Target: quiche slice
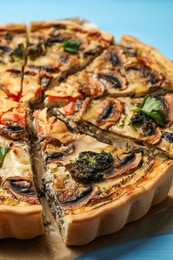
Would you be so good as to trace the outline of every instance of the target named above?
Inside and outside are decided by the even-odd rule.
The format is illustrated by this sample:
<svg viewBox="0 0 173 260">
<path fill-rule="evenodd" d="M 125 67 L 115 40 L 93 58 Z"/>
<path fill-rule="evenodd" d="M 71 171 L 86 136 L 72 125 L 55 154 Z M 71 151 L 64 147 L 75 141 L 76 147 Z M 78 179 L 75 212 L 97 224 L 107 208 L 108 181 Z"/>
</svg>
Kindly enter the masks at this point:
<svg viewBox="0 0 173 260">
<path fill-rule="evenodd" d="M 169 92 L 173 90 L 173 63 L 156 50 L 153 48 L 145 44 L 130 36 L 123 36 L 119 44 L 113 45 L 108 48 L 100 55 L 88 66 L 83 70 L 74 75 L 70 76 L 66 81 L 46 91 L 46 98 L 45 102 L 47 106 L 58 105 L 60 106 L 65 103 L 68 103 L 77 99 L 82 99 L 86 97 L 101 97 L 107 95 L 115 97 L 124 96 L 130 96 L 135 97 L 145 96 L 148 92 L 154 95 Z M 130 41 L 125 41 L 126 37 Z"/>
<path fill-rule="evenodd" d="M 28 143 L 26 127 L 27 114 L 28 110 L 20 103 L 0 97 L 0 238 L 12 237 L 26 239 L 35 237 L 39 235 L 43 234 L 42 209 L 37 194 L 33 179 L 34 177 L 32 170 L 32 165 L 31 161 L 30 148 Z"/>
<path fill-rule="evenodd" d="M 48 115 L 46 109 L 35 111 L 35 115 L 38 134 L 42 150 L 42 154 L 45 167 L 45 173 L 43 177 L 43 181 L 45 192 L 62 234 L 64 240 L 67 245 L 83 245 L 90 242 L 95 238 L 102 235 L 110 234 L 122 228 L 127 222 L 136 220 L 145 215 L 151 206 L 160 202 L 166 197 L 171 185 L 173 173 L 173 161 L 161 154 L 156 152 L 152 153 L 147 152 L 141 149 L 134 149 L 128 150 L 122 149 L 119 145 L 113 146 L 98 141 L 94 138 L 86 135 L 76 134 L 69 132 L 65 124 L 61 121 Z M 126 146 L 124 141 L 122 146 Z"/>
<path fill-rule="evenodd" d="M 27 29 L 25 23 L 20 23 L 18 24 L 8 24 L 0 25 L 0 88 L 8 97 L 8 98 L 16 101 L 20 101 L 22 90 L 22 73 L 26 60 L 26 53 L 27 33 Z"/>
<path fill-rule="evenodd" d="M 26 142 L 20 141 L 14 141 L 1 135 L 0 136 L 0 238 L 4 238 L 13 237 L 22 239 L 26 239 L 35 237 L 43 234 L 42 212 L 42 208 L 39 201 L 34 184 L 33 180 L 33 176 L 30 159 L 29 148 Z"/>
<path fill-rule="evenodd" d="M 100 30 L 88 23 L 79 24 L 74 20 L 58 20 L 56 21 L 43 21 L 31 22 L 29 30 L 27 53 L 27 64 L 24 71 L 23 92 L 23 96 L 22 101 L 25 103 L 30 103 L 39 102 L 45 89 L 59 83 L 59 81 L 63 79 L 68 75 L 74 73 L 87 65 L 106 48 L 113 43 L 113 37 L 108 33 Z"/>
<path fill-rule="evenodd" d="M 127 139 L 131 139 L 135 141 L 137 145 L 147 145 L 150 147 L 157 148 L 161 150 L 169 156 L 173 157 L 173 116 L 172 103 L 173 105 L 173 94 L 169 93 L 164 95 L 155 97 L 147 96 L 143 98 L 137 98 L 123 97 L 119 98 L 107 97 L 99 99 L 95 99 L 87 98 L 81 101 L 72 102 L 61 108 L 55 108 L 52 110 L 52 114 L 67 122 L 72 127 L 84 133 L 88 133 L 94 135 L 98 138 L 102 139 L 107 137 L 107 140 L 114 142 L 114 138 L 117 139 L 117 135 Z"/>
</svg>

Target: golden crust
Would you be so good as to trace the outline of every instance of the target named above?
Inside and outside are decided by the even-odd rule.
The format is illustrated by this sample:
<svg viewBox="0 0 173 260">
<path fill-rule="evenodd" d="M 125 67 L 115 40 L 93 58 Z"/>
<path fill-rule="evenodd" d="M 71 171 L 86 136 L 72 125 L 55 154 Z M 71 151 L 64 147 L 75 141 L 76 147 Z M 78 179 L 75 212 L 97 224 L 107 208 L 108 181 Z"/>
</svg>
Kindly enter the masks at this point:
<svg viewBox="0 0 173 260">
<path fill-rule="evenodd" d="M 17 24 L 13 23 L 7 23 L 5 24 L 1 24 L 0 27 L 0 35 L 2 31 L 3 32 L 17 32 L 15 33 L 20 32 L 26 32 L 26 24 L 24 23 L 15 23 Z"/>
<path fill-rule="evenodd" d="M 0 205 L 0 238 L 9 238 L 13 237 L 21 239 L 29 239 L 43 234 L 44 233 L 42 217 L 42 209 L 41 205 L 23 206 L 19 207 L 15 206 Z"/>
<path fill-rule="evenodd" d="M 55 26 L 59 24 L 62 25 L 66 26 L 70 29 L 77 28 L 81 30 L 81 32 L 88 33 L 94 33 L 92 34 L 99 32 L 104 39 L 108 41 L 112 41 L 112 35 L 109 33 L 101 30 L 94 26 L 90 23 L 84 22 L 82 24 L 82 28 L 80 23 L 73 19 L 66 19 L 68 20 L 63 20 L 45 21 L 34 21 L 30 22 L 30 32 L 38 31 L 39 30 L 49 28 L 53 26 Z"/>
<path fill-rule="evenodd" d="M 83 245 L 88 243 L 95 239 L 96 237 L 113 233 L 121 229 L 126 223 L 137 220 L 145 215 L 148 211 L 151 206 L 159 203 L 164 200 L 168 193 L 172 183 L 173 171 L 173 161 L 167 161 L 154 170 L 153 175 L 153 179 L 147 180 L 135 189 L 130 191 L 121 197 L 119 199 L 104 205 L 99 208 L 95 209 L 90 212 L 76 215 L 69 215 L 65 217 L 65 223 L 64 240 L 67 245 Z M 110 225 L 106 225 L 109 221 Z"/>
<path fill-rule="evenodd" d="M 36 31 L 42 29 L 49 28 L 58 24 L 71 25 L 76 26 L 76 22 L 75 22 L 71 20 L 61 20 L 47 21 L 43 20 L 45 21 L 31 21 L 30 24 L 31 31 Z"/>
</svg>

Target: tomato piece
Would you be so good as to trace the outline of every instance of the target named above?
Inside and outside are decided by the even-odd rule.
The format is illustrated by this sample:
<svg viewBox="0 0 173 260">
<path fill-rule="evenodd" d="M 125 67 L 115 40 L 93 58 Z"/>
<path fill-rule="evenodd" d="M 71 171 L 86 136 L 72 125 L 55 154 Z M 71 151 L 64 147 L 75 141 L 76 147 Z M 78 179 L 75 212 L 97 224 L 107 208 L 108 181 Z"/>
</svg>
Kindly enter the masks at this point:
<svg viewBox="0 0 173 260">
<path fill-rule="evenodd" d="M 80 95 L 75 97 L 69 96 L 48 96 L 48 99 L 49 101 L 57 99 L 57 100 L 60 99 L 65 99 L 71 101 L 75 101 L 82 98 L 81 97 Z"/>
<path fill-rule="evenodd" d="M 39 124 L 37 124 L 37 130 L 39 135 L 42 134 L 44 134 L 44 128 Z"/>
<path fill-rule="evenodd" d="M 16 122 L 21 124 L 25 126 L 26 124 L 26 109 L 24 108 L 18 108 L 14 110 L 10 110 L 4 113 L 0 116 L 0 123 L 5 125 L 8 122 Z"/>
<path fill-rule="evenodd" d="M 35 94 L 38 95 L 40 95 L 42 93 L 43 89 L 42 87 L 41 87 L 37 89 Z"/>
<path fill-rule="evenodd" d="M 18 114 L 19 112 L 19 117 L 18 122 L 22 124 L 22 125 L 26 125 L 26 109 L 24 108 L 20 108 L 18 109 L 17 110 Z"/>
<path fill-rule="evenodd" d="M 8 97 L 9 99 L 14 101 L 19 102 L 22 96 L 22 91 L 18 92 L 15 96 L 15 94 L 10 93 L 8 89 L 4 89 L 4 91 Z"/>
<path fill-rule="evenodd" d="M 70 115 L 74 114 L 75 104 L 75 102 L 71 101 L 73 102 L 71 102 L 64 107 L 63 108 L 64 112 L 66 115 Z"/>
</svg>

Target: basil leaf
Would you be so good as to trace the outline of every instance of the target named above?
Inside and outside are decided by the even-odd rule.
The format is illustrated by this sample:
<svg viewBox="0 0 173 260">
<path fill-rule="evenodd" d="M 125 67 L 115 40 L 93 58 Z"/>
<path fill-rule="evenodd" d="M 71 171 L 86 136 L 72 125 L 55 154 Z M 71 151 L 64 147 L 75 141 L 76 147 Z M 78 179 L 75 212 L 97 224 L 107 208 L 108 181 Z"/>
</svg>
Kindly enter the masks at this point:
<svg viewBox="0 0 173 260">
<path fill-rule="evenodd" d="M 148 95 L 146 95 L 143 100 L 139 107 L 135 110 L 140 111 L 141 111 L 152 118 L 158 125 L 165 126 L 166 124 L 166 115 L 164 113 L 161 101 L 155 98 Z"/>
<path fill-rule="evenodd" d="M 150 115 L 155 121 L 158 125 L 165 126 L 166 123 L 165 116 L 162 112 L 156 111 L 152 111 L 150 114 Z"/>
<path fill-rule="evenodd" d="M 77 53 L 81 43 L 79 43 L 81 42 L 77 40 L 72 38 L 68 38 L 70 39 L 67 39 L 63 42 L 62 47 L 63 47 L 65 51 L 72 53 L 75 53 L 73 54 Z"/>
<path fill-rule="evenodd" d="M 147 112 L 152 112 L 154 110 L 158 111 L 162 111 L 162 106 L 161 101 L 156 99 L 156 98 L 151 97 L 148 95 L 145 97 L 144 97 L 143 101 L 140 106 L 140 109 Z"/>
<path fill-rule="evenodd" d="M 149 95 L 146 95 L 143 99 L 141 104 L 140 104 L 139 108 L 142 109 L 146 102 L 149 97 Z"/>
<path fill-rule="evenodd" d="M 2 146 L 0 146 L 0 167 L 2 167 L 5 156 L 8 150 L 8 146 L 6 145 Z"/>
</svg>

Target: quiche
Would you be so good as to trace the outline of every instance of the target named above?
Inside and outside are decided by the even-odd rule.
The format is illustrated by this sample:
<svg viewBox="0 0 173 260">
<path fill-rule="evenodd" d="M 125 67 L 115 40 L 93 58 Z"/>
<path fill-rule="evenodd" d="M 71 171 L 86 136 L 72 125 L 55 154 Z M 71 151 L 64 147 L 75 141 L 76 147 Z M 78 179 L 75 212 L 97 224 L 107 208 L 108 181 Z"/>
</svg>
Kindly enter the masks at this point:
<svg viewBox="0 0 173 260">
<path fill-rule="evenodd" d="M 42 208 L 38 198 L 36 188 L 33 181 L 34 177 L 32 167 L 30 151 L 30 147 L 28 141 L 26 127 L 27 109 L 20 103 L 0 97 L 0 238 L 12 237 L 24 239 L 32 238 L 43 234 Z"/>
<path fill-rule="evenodd" d="M 151 147 L 156 147 L 169 156 L 173 157 L 172 147 L 173 139 L 173 112 L 172 108 L 173 100 L 173 94 L 169 93 L 156 97 L 146 96 L 144 98 L 140 98 L 118 97 L 120 98 L 107 97 L 99 99 L 95 99 L 87 98 L 83 100 L 72 101 L 64 107 L 58 108 L 54 108 L 52 111 L 53 114 L 66 122 L 76 129 L 85 132 L 87 127 L 91 135 L 94 131 L 98 137 L 98 131 L 100 131 L 100 136 L 106 137 L 113 142 L 114 136 L 119 135 L 122 137 L 129 138 L 135 141 L 139 145 L 147 145 Z"/>
<path fill-rule="evenodd" d="M 92 26 L 88 23 L 81 25 L 74 20 L 58 20 L 50 22 L 43 21 L 31 22 L 29 29 L 27 53 L 27 63 L 24 70 L 23 91 L 23 95 L 22 102 L 26 103 L 39 103 L 42 98 L 45 89 L 49 88 L 57 84 L 68 75 L 76 72 L 84 67 L 89 63 L 107 47 L 113 43 L 113 37 L 108 33 L 100 30 Z"/>
<path fill-rule="evenodd" d="M 37 130 L 42 150 L 42 155 L 45 168 L 45 172 L 43 178 L 44 189 L 48 200 L 59 226 L 64 240 L 67 245 L 82 245 L 88 243 L 98 236 L 112 233 L 122 228 L 127 222 L 137 220 L 147 213 L 151 205 L 154 205 L 162 201 L 166 196 L 171 185 L 173 161 L 156 151 L 152 153 L 139 149 L 126 150 L 122 148 L 125 144 L 113 146 L 98 141 L 93 137 L 82 134 L 76 134 L 69 132 L 65 124 L 53 116 L 49 116 L 46 109 L 35 111 L 34 115 L 36 120 Z M 107 225 L 109 221 L 112 225 Z"/>
<path fill-rule="evenodd" d="M 145 215 L 151 206 L 161 202 L 166 197 L 171 186 L 173 174 L 173 154 L 172 150 L 173 136 L 172 124 L 173 120 L 172 110 L 173 92 L 173 63 L 153 48 L 128 35 L 123 35 L 119 42 L 115 42 L 112 35 L 97 28 L 89 22 L 77 18 L 52 21 L 32 21 L 28 27 L 23 23 L 0 25 L 0 238 L 13 237 L 26 239 L 35 237 L 44 233 L 42 209 L 37 191 L 36 179 L 42 178 L 44 192 L 60 229 L 64 240 L 67 245 L 83 245 L 102 235 L 110 234 L 120 229 L 127 223 L 138 219 Z M 44 173 L 35 166 L 37 159 L 43 163 Z M 38 157 L 35 161 L 36 149 Z"/>
<path fill-rule="evenodd" d="M 103 97 L 108 95 L 114 97 L 126 96 L 137 97 L 144 96 L 149 93 L 153 95 L 166 93 L 173 90 L 173 63 L 153 48 L 141 43 L 135 38 L 128 36 L 123 36 L 119 43 L 109 47 L 88 66 L 83 70 L 71 76 L 64 82 L 46 91 L 45 95 L 46 97 L 45 102 L 46 106 L 60 106 L 75 100 L 87 97 Z M 130 39 L 132 43 L 125 44 L 125 38 Z"/>
</svg>

